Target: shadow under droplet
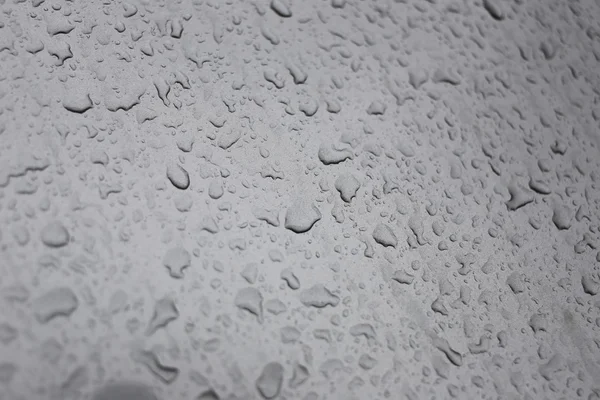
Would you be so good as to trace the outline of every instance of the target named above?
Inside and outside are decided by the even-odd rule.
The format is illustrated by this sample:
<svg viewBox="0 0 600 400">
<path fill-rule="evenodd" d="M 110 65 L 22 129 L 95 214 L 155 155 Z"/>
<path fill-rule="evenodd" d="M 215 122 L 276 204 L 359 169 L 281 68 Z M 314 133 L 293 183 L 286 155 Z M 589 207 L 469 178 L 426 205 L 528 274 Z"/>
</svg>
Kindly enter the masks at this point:
<svg viewBox="0 0 600 400">
<path fill-rule="evenodd" d="M 92 400 L 159 400 L 152 389 L 144 384 L 134 382 L 123 381 L 107 384 L 96 390 L 93 395 Z"/>
</svg>

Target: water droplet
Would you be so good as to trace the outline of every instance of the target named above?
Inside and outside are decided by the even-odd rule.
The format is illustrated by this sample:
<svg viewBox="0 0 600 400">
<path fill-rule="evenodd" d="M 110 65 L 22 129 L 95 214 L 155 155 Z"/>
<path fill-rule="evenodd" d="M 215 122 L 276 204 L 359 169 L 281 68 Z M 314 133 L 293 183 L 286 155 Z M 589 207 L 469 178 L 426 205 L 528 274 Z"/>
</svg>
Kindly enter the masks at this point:
<svg viewBox="0 0 600 400">
<path fill-rule="evenodd" d="M 57 221 L 53 221 L 44 226 L 41 232 L 41 240 L 47 247 L 57 248 L 65 246 L 69 243 L 70 237 L 69 233 L 66 228 L 61 222 Z"/>
<path fill-rule="evenodd" d="M 398 240 L 396 236 L 390 227 L 384 224 L 378 224 L 373 231 L 372 235 L 374 240 L 379 244 L 385 247 L 389 247 L 390 246 L 395 248 L 398 244 Z"/>
<path fill-rule="evenodd" d="M 235 298 L 234 302 L 236 306 L 251 313 L 255 315 L 260 323 L 264 322 L 263 321 L 263 297 L 259 290 L 255 288 L 250 287 L 239 290 Z"/>
<path fill-rule="evenodd" d="M 191 257 L 188 251 L 183 248 L 179 247 L 175 247 L 168 250 L 163 258 L 163 264 L 168 270 L 171 277 L 179 279 L 183 278 L 183 270 L 191 265 Z"/>
<path fill-rule="evenodd" d="M 47 323 L 53 319 L 60 316 L 68 317 L 79 307 L 79 302 L 74 292 L 70 288 L 64 287 L 58 287 L 60 288 L 51 289 L 43 295 L 34 300 L 32 307 L 37 320 L 41 323 Z"/>
<path fill-rule="evenodd" d="M 146 332 L 147 336 L 153 335 L 157 330 L 166 326 L 173 321 L 179 317 L 179 312 L 176 307 L 175 302 L 171 297 L 164 297 L 156 302 L 152 318 L 149 323 Z"/>
<path fill-rule="evenodd" d="M 311 288 L 303 290 L 300 294 L 300 301 L 306 306 L 310 306 L 318 308 L 323 308 L 329 305 L 330 306 L 334 307 L 339 304 L 340 298 L 327 289 L 324 285 L 320 284 L 315 284 Z"/>
<path fill-rule="evenodd" d="M 265 365 L 260 375 L 256 381 L 256 386 L 260 394 L 266 399 L 272 399 L 279 395 L 282 386 L 284 369 L 280 363 L 276 362 L 272 362 Z"/>
<path fill-rule="evenodd" d="M 286 18 L 292 17 L 292 13 L 290 8 L 288 4 L 286 4 L 286 0 L 272 0 L 271 3 L 271 9 L 280 16 Z"/>
<path fill-rule="evenodd" d="M 173 163 L 168 165 L 166 173 L 169 180 L 175 187 L 181 190 L 187 189 L 190 185 L 190 180 L 188 172 L 181 166 Z"/>
<path fill-rule="evenodd" d="M 314 225 L 317 222 L 322 218 L 322 216 L 318 208 L 313 204 L 303 199 L 301 199 L 294 202 L 286 211 L 284 227 L 296 233 L 303 233 L 309 231 Z"/>
</svg>

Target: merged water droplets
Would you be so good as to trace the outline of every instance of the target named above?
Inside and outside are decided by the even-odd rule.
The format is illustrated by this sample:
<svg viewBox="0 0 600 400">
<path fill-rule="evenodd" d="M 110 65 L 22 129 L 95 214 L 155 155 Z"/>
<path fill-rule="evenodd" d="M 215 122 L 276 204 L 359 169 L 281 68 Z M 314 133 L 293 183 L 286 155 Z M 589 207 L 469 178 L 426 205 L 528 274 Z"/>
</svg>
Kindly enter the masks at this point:
<svg viewBox="0 0 600 400">
<path fill-rule="evenodd" d="M 185 249 L 181 247 L 173 247 L 166 252 L 163 258 L 162 263 L 167 269 L 171 277 L 181 279 L 179 278 L 183 278 L 183 271 L 191 265 L 191 256 L 189 252 Z"/>
<path fill-rule="evenodd" d="M 508 187 L 510 198 L 506 203 L 508 210 L 513 211 L 518 209 L 530 203 L 534 200 L 533 194 L 529 191 L 515 182 L 512 182 Z"/>
<path fill-rule="evenodd" d="M 34 300 L 32 306 L 36 319 L 41 323 L 47 323 L 53 319 L 60 316 L 68 317 L 79 307 L 79 301 L 73 290 L 67 287 L 58 287 L 48 291 Z"/>
<path fill-rule="evenodd" d="M 306 306 L 310 306 L 318 308 L 322 308 L 328 306 L 334 307 L 338 305 L 340 301 L 340 298 L 334 294 L 322 284 L 316 284 L 311 287 L 300 292 L 300 301 Z"/>
<path fill-rule="evenodd" d="M 151 319 L 146 330 L 146 335 L 152 335 L 157 330 L 166 326 L 173 321 L 179 317 L 179 312 L 175 304 L 175 301 L 170 297 L 165 297 L 158 300 L 155 305 L 153 314 Z"/>
<path fill-rule="evenodd" d="M 166 384 L 171 384 L 179 377 L 179 369 L 173 365 L 168 365 L 162 361 L 157 353 L 151 350 L 139 350 L 134 350 L 132 358 L 136 361 L 145 366 L 148 371 L 160 381 Z"/>
<path fill-rule="evenodd" d="M 360 187 L 360 183 L 353 175 L 349 174 L 345 174 L 338 177 L 335 182 L 335 189 L 339 192 L 342 199 L 343 200 L 348 203 L 355 197 L 357 192 Z"/>
<path fill-rule="evenodd" d="M 251 313 L 255 315 L 261 324 L 263 320 L 263 297 L 259 290 L 255 288 L 249 287 L 238 290 L 234 301 L 236 306 Z"/>
<path fill-rule="evenodd" d="M 286 210 L 284 226 L 295 233 L 303 233 L 308 231 L 323 217 L 316 205 L 305 199 L 298 199 Z"/>
<path fill-rule="evenodd" d="M 386 224 L 381 223 L 376 225 L 372 234 L 374 241 L 383 246 L 387 246 L 396 247 L 398 244 L 398 240 L 392 229 Z"/>
<path fill-rule="evenodd" d="M 318 157 L 321 162 L 326 165 L 334 164 L 338 164 L 346 160 L 353 158 L 353 153 L 348 149 L 339 149 L 333 146 L 324 143 L 320 147 L 318 151 Z"/>
</svg>

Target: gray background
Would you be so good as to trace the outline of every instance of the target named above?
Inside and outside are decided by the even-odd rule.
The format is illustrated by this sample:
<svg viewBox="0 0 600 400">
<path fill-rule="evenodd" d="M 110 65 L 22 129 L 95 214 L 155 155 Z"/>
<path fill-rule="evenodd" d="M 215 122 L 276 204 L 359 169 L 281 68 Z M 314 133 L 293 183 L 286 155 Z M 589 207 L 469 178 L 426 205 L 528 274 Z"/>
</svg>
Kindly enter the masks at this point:
<svg viewBox="0 0 600 400">
<path fill-rule="evenodd" d="M 596 399 L 600 397 L 599 157 L 598 109 L 599 9 L 598 1 L 426 0 L 270 0 L 115 1 L 1 0 L 0 31 L 0 400 L 40 399 L 306 399 Z"/>
</svg>

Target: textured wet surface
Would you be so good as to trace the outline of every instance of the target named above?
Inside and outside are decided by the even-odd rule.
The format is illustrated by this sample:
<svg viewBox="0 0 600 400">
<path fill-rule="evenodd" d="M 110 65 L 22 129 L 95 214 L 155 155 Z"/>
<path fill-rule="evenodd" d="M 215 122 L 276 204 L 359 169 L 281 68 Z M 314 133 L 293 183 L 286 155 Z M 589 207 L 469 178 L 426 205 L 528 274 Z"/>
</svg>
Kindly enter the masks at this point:
<svg viewBox="0 0 600 400">
<path fill-rule="evenodd" d="M 600 399 L 600 222 L 599 119 L 600 3 L 592 1 L 454 0 L 205 0 L 152 2 L 0 0 L 0 399 L 100 400 L 167 399 Z"/>
</svg>

